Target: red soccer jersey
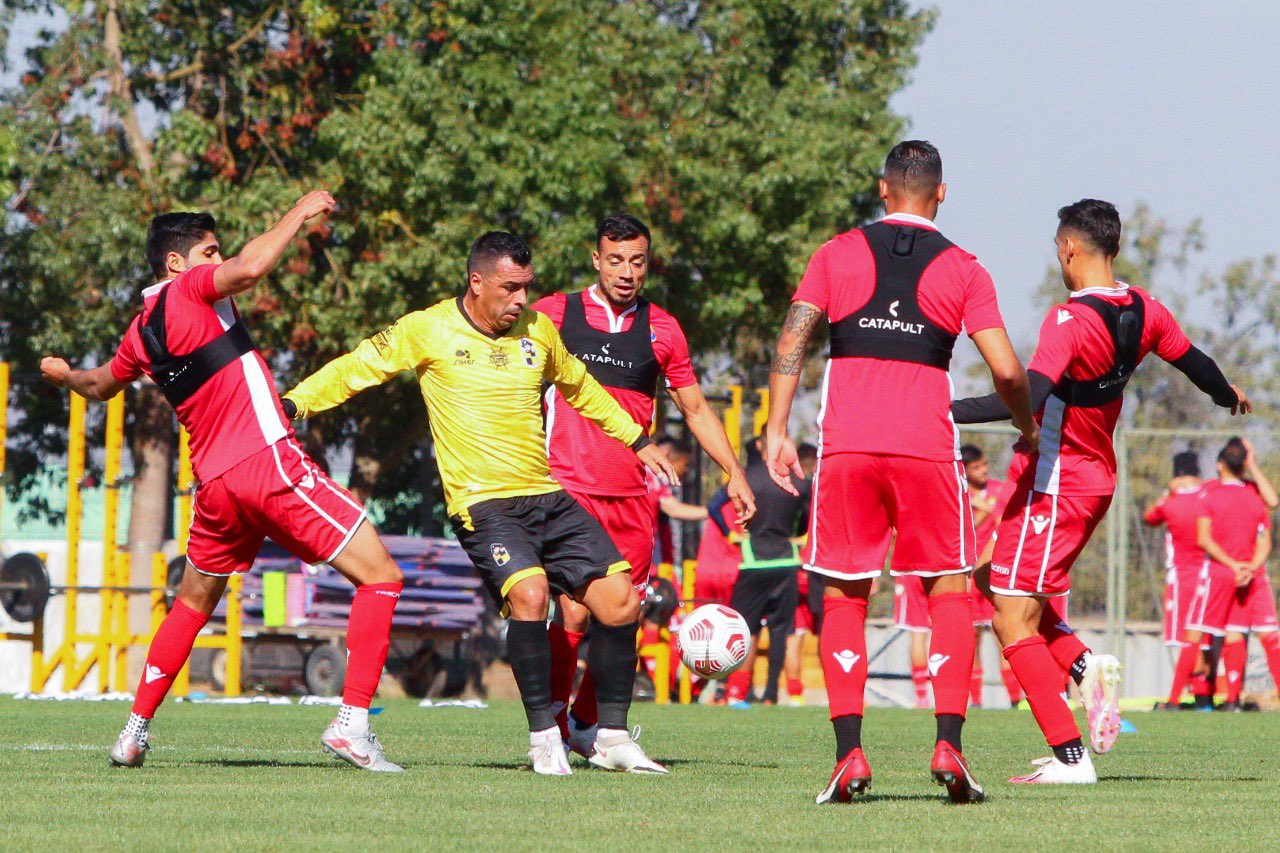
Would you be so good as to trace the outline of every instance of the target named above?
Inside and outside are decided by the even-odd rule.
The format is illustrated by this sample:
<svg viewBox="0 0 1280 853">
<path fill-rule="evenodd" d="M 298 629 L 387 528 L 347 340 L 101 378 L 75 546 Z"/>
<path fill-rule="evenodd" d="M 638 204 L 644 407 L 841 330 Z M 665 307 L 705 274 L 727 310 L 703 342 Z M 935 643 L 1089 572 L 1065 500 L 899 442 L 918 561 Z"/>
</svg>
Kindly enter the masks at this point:
<svg viewBox="0 0 1280 853">
<path fill-rule="evenodd" d="M 644 467 L 631 450 L 605 434 L 600 428 L 573 409 L 554 387 L 548 390 L 547 443 L 552 476 L 567 489 L 586 494 L 626 497 L 646 494 Z M 650 339 L 667 387 L 677 389 L 697 384 L 686 339 L 677 321 L 666 311 L 650 303 Z M 636 305 L 618 315 L 592 285 L 584 302 L 586 321 L 594 329 L 619 334 L 630 330 Z M 643 392 L 606 386 L 607 390 L 637 423 L 647 430 L 651 427 L 654 411 L 654 400 Z M 550 317 L 558 329 L 563 323 L 567 294 L 555 293 L 538 300 L 532 307 Z"/>
<path fill-rule="evenodd" d="M 1184 578 L 1193 578 L 1202 570 L 1205 558 L 1205 554 L 1198 544 L 1198 518 L 1202 515 L 1201 486 L 1170 491 L 1144 515 L 1144 523 L 1153 526 L 1165 525 L 1166 529 L 1167 568 L 1173 569 Z"/>
<path fill-rule="evenodd" d="M 952 385 L 947 371 L 923 364 L 874 358 L 854 357 L 830 359 L 822 386 L 822 407 L 819 420 L 822 454 L 849 452 L 906 456 L 938 461 L 959 459 L 958 435 L 950 414 Z M 953 246 L 939 254 L 925 270 L 919 282 L 917 300 L 927 319 L 951 334 L 1003 327 L 992 278 L 972 254 Z M 862 309 L 872 297 L 876 281 L 875 261 L 862 231 L 857 228 L 827 241 L 812 257 L 792 301 L 804 301 L 824 311 L 829 321 L 836 322 Z M 937 230 L 931 220 L 898 213 L 884 219 L 890 223 Z"/>
<path fill-rule="evenodd" d="M 986 501 L 994 501 L 993 510 L 976 527 L 976 542 L 980 551 L 991 539 L 1010 499 L 1016 488 L 1016 483 L 1011 480 L 1005 482 L 991 477 L 979 494 Z"/>
<path fill-rule="evenodd" d="M 1256 485 L 1251 482 L 1212 480 L 1204 484 L 1200 491 L 1200 516 L 1211 519 L 1211 538 L 1233 559 L 1241 561 L 1253 560 L 1258 537 L 1271 526 L 1270 512 L 1260 495 Z"/>
<path fill-rule="evenodd" d="M 1042 324 L 1038 344 L 1028 369 L 1041 373 L 1055 384 L 1065 377 L 1079 382 L 1102 377 L 1112 368 L 1116 358 L 1116 346 L 1100 314 L 1076 300 L 1089 295 L 1127 305 L 1131 295 L 1144 300 L 1144 325 L 1138 353 L 1139 363 L 1150 351 L 1169 362 L 1185 355 L 1192 345 L 1169 310 L 1142 289 L 1123 285 L 1119 288 L 1091 288 L 1073 293 L 1069 301 L 1051 308 Z M 1122 397 L 1100 407 L 1077 407 L 1069 405 L 1052 394 L 1037 417 L 1042 429 L 1035 474 L 1035 491 L 1066 496 L 1094 496 L 1114 493 L 1116 466 L 1112 437 L 1124 403 Z"/>
<path fill-rule="evenodd" d="M 282 409 L 273 377 L 257 350 L 245 354 L 213 376 L 207 383 L 176 409 L 177 418 L 190 435 L 193 468 L 198 481 L 209 482 L 248 457 L 293 433 Z M 220 298 L 212 280 L 218 265 L 205 263 L 188 270 L 170 282 L 153 285 L 143 291 L 143 309 L 128 328 L 111 364 L 113 377 L 123 383 L 153 372 L 140 335 L 140 325 L 146 322 L 160 292 L 169 287 L 165 310 L 167 346 L 176 355 L 188 354 L 219 336 L 240 317 L 231 298 Z"/>
</svg>

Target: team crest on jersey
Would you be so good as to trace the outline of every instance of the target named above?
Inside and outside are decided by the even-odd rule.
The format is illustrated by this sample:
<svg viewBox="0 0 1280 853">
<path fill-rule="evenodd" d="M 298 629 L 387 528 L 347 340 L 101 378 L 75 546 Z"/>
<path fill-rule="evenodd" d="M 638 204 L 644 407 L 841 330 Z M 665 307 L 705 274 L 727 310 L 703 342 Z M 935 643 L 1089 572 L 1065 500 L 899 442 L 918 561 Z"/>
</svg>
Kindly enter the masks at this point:
<svg viewBox="0 0 1280 853">
<path fill-rule="evenodd" d="M 495 346 L 490 348 L 489 357 L 490 364 L 494 367 L 504 369 L 508 367 L 509 362 L 509 358 L 505 350 L 500 347 Z"/>
<path fill-rule="evenodd" d="M 503 544 L 493 543 L 490 547 L 492 557 L 497 566 L 501 567 L 508 563 L 510 559 L 509 553 Z"/>
<path fill-rule="evenodd" d="M 520 339 L 520 346 L 523 354 L 524 362 L 528 367 L 536 367 L 537 363 L 537 349 L 535 344 L 529 338 L 525 337 Z"/>
</svg>

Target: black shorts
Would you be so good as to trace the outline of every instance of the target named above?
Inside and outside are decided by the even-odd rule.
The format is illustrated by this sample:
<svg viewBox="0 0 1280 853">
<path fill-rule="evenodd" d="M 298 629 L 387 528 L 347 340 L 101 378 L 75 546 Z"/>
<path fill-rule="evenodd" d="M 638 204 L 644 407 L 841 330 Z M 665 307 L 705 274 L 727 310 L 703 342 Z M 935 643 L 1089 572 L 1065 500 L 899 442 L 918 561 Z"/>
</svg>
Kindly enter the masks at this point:
<svg viewBox="0 0 1280 853">
<path fill-rule="evenodd" d="M 771 636 L 786 636 L 793 632 L 795 613 L 799 600 L 797 568 L 779 568 L 775 569 L 755 569 L 741 571 L 734 586 L 731 606 L 743 616 L 752 635 L 757 635 L 763 623 L 767 620 Z"/>
<path fill-rule="evenodd" d="M 544 494 L 492 499 L 468 507 L 466 518 L 452 515 L 451 520 L 458 539 L 497 602 L 503 601 L 513 585 L 528 577 L 545 574 L 551 588 L 558 592 L 572 594 L 586 583 L 612 574 L 629 572 L 630 566 L 599 523 L 566 492 L 560 490 Z"/>
</svg>

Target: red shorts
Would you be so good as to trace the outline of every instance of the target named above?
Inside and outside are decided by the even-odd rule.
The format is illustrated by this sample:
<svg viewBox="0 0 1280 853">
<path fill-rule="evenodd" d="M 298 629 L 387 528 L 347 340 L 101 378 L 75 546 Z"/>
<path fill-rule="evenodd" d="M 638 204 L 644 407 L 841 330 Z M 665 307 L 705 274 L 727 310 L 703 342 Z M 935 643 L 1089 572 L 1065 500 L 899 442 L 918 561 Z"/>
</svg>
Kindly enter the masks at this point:
<svg viewBox="0 0 1280 853">
<path fill-rule="evenodd" d="M 1280 630 L 1274 596 L 1266 571 L 1260 571 L 1247 586 L 1236 588 L 1227 620 L 1227 630 L 1240 633 L 1258 632 L 1262 633 Z"/>
<path fill-rule="evenodd" d="M 1012 497 L 998 526 L 991 568 L 991 588 L 996 594 L 1047 596 L 1065 595 L 1071 588 L 1069 572 L 1111 503 L 1112 495 L 1082 496 L 1049 495 L 1020 486 Z"/>
<path fill-rule="evenodd" d="M 931 629 L 931 621 L 928 604 L 928 598 L 921 579 L 918 575 L 903 575 L 894 579 L 894 602 L 893 606 L 895 627 L 916 633 L 928 633 Z"/>
<path fill-rule="evenodd" d="M 811 519 L 807 544 L 802 552 L 806 570 L 846 580 L 875 578 L 881 574 L 890 545 L 893 540 L 892 573 L 931 577 L 969 572 L 976 561 L 975 536 L 966 482 L 960 462 L 940 462 L 907 457 L 841 452 L 820 458 L 813 482 Z"/>
<path fill-rule="evenodd" d="M 1228 567 L 1209 561 L 1202 571 L 1188 613 L 1186 628 L 1214 636 L 1224 636 L 1236 591 L 1234 572 Z"/>
<path fill-rule="evenodd" d="M 292 439 L 283 439 L 240 462 L 215 479 L 199 485 L 194 497 L 194 512 L 186 558 L 198 572 L 217 577 L 250 570 L 267 536 L 308 564 L 331 561 L 342 551 L 364 519 L 365 510 L 359 502 L 321 470 Z"/>
<path fill-rule="evenodd" d="M 986 598 L 971 580 L 969 586 L 972 604 L 973 616 L 973 623 L 975 627 L 990 627 L 994 614 L 994 604 Z"/>
<path fill-rule="evenodd" d="M 1169 568 L 1166 577 L 1163 626 L 1165 646 L 1182 646 L 1188 619 L 1200 580 L 1195 574 Z"/>
<path fill-rule="evenodd" d="M 570 491 L 570 495 L 599 522 L 626 560 L 630 563 L 633 584 L 643 597 L 650 579 L 656 532 L 656 525 L 652 502 L 647 495 L 620 497 L 586 494 Z"/>
</svg>

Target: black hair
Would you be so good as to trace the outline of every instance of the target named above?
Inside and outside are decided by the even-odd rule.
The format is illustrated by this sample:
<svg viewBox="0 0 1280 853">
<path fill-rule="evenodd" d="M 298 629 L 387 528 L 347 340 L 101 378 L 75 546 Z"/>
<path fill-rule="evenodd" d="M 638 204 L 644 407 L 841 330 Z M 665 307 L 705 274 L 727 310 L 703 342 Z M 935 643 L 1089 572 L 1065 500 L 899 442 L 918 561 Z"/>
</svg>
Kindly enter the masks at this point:
<svg viewBox="0 0 1280 853">
<path fill-rule="evenodd" d="M 667 447 L 679 454 L 684 455 L 692 455 L 692 446 L 688 439 L 675 437 L 669 434 L 664 433 L 658 435 L 653 438 L 653 443 L 661 447 Z"/>
<path fill-rule="evenodd" d="M 968 465 L 983 459 L 985 455 L 981 448 L 972 444 L 966 444 L 961 446 L 960 451 L 961 459 L 964 465 Z"/>
<path fill-rule="evenodd" d="M 914 196 L 932 193 L 942 182 L 942 161 L 938 149 L 929 142 L 921 140 L 908 140 L 899 143 L 889 153 L 885 162 L 883 177 L 891 186 L 895 186 Z"/>
<path fill-rule="evenodd" d="M 490 231 L 482 235 L 472 244 L 468 258 L 467 267 L 468 277 L 478 269 L 489 265 L 503 258 L 513 261 L 517 266 L 528 267 L 532 262 L 532 251 L 526 243 L 514 234 L 502 231 Z"/>
<path fill-rule="evenodd" d="M 157 281 L 167 276 L 166 258 L 171 251 L 184 256 L 207 235 L 216 231 L 215 220 L 211 214 L 200 212 L 176 212 L 157 215 L 149 224 L 145 248 L 145 259 Z"/>
<path fill-rule="evenodd" d="M 1222 462 L 1231 472 L 1236 477 L 1243 477 L 1248 453 L 1243 441 L 1240 437 L 1236 436 L 1229 439 L 1218 455 L 1218 461 Z"/>
<path fill-rule="evenodd" d="M 1083 237 L 1089 244 L 1109 257 L 1113 258 L 1119 254 L 1122 225 L 1118 212 L 1113 204 L 1102 200 L 1086 198 L 1058 209 L 1059 231 L 1068 230 L 1076 233 Z"/>
<path fill-rule="evenodd" d="M 1199 477 L 1201 473 L 1199 457 L 1195 451 L 1185 451 L 1173 455 L 1172 461 L 1173 477 L 1191 476 Z"/>
<path fill-rule="evenodd" d="M 652 241 L 649 228 L 639 219 L 628 214 L 614 214 L 604 218 L 598 223 L 596 231 L 596 244 L 598 248 L 601 244 L 602 240 L 606 237 L 615 242 L 630 240 L 643 236 L 650 245 Z"/>
<path fill-rule="evenodd" d="M 807 459 L 816 459 L 819 451 L 815 445 L 806 442 L 797 446 L 797 457 L 802 460 Z"/>
</svg>

